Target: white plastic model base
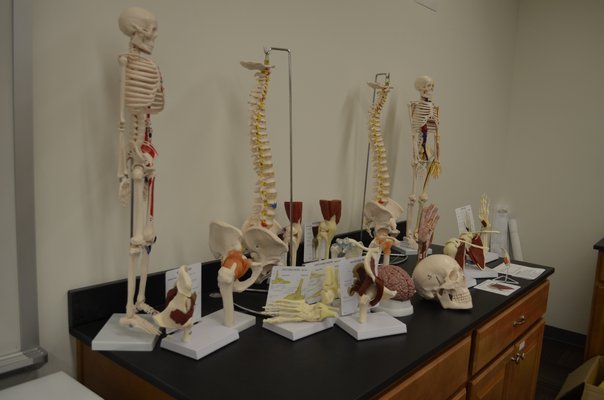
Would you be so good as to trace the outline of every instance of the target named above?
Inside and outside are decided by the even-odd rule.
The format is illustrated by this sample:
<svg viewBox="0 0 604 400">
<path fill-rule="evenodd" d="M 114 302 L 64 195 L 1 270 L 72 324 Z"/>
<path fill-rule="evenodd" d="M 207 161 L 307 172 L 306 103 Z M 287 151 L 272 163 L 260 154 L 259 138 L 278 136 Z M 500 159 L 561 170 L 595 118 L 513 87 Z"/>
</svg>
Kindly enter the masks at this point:
<svg viewBox="0 0 604 400">
<path fill-rule="evenodd" d="M 130 328 L 120 325 L 120 319 L 126 315 L 118 313 L 112 315 L 105 325 L 93 340 L 91 348 L 96 351 L 153 351 L 158 337 L 147 333 L 137 328 Z M 137 315 L 149 321 L 153 325 L 152 317 L 148 315 Z"/>
<path fill-rule="evenodd" d="M 399 245 L 393 246 L 392 247 L 392 251 L 393 253 L 397 252 L 401 250 L 405 252 L 406 255 L 417 255 L 417 249 L 415 249 L 411 247 L 409 247 L 408 243 L 403 240 L 404 241 L 401 241 Z M 430 247 L 427 251 L 427 255 L 431 255 L 432 254 L 432 250 Z"/>
<path fill-rule="evenodd" d="M 375 313 L 369 313 L 367 316 L 367 322 L 362 324 L 358 322 L 358 314 L 341 317 L 335 323 L 357 340 L 362 340 L 381 337 L 406 333 L 407 331 L 406 324 L 384 312 L 379 312 Z"/>
<path fill-rule="evenodd" d="M 256 323 L 256 317 L 251 315 L 236 311 L 234 311 L 234 325 L 230 328 L 236 329 L 239 333 L 255 325 Z M 202 318 L 205 319 L 210 319 L 219 323 L 222 324 L 224 323 L 224 313 L 223 308 L 217 311 Z"/>
<path fill-rule="evenodd" d="M 414 311 L 414 309 L 410 301 L 411 300 L 403 301 L 388 299 L 386 300 L 381 300 L 378 306 L 374 307 L 376 311 L 381 311 L 385 312 L 394 317 L 402 317 L 412 315 Z"/>
<path fill-rule="evenodd" d="M 336 321 L 336 318 L 326 318 L 325 320 L 314 322 L 289 322 L 277 324 L 274 324 L 263 322 L 263 328 L 264 328 L 289 339 L 295 341 L 330 328 L 332 328 Z"/>
<path fill-rule="evenodd" d="M 233 328 L 228 328 L 223 325 L 221 321 L 217 321 L 213 319 L 203 318 L 200 322 L 193 326 L 192 331 L 191 340 L 187 342 L 182 341 L 183 331 L 179 331 L 162 339 L 160 347 L 180 354 L 193 359 L 198 360 L 227 345 L 239 339 L 238 331 Z"/>
<path fill-rule="evenodd" d="M 500 256 L 498 253 L 490 252 L 490 251 L 486 253 L 485 258 L 485 263 L 488 263 L 496 260 L 500 258 Z"/>
</svg>

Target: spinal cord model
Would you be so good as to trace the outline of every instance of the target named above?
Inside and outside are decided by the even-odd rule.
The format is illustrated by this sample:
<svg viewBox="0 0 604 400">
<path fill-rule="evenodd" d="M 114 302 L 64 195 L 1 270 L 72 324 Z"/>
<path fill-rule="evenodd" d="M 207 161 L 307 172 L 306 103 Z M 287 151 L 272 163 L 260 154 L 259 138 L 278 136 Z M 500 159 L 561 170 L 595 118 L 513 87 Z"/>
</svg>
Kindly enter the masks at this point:
<svg viewBox="0 0 604 400">
<path fill-rule="evenodd" d="M 431 177 L 437 178 L 440 174 L 439 115 L 439 107 L 432 102 L 434 87 L 434 81 L 429 76 L 419 76 L 414 83 L 420 95 L 420 100 L 411 102 L 408 107 L 412 134 L 412 190 L 408 200 L 406 241 L 409 247 L 417 249 L 417 230 L 422 210 L 428 199 L 428 185 Z M 417 186 L 421 187 L 417 215 L 414 222 L 413 210 L 417 199 L 416 194 Z M 433 147 L 429 144 L 432 139 Z"/>
<path fill-rule="evenodd" d="M 139 328 L 151 334 L 159 334 L 157 327 L 135 314 L 139 311 L 154 315 L 158 312 L 145 302 L 145 293 L 150 251 L 157 238 L 153 227 L 155 171 L 154 160 L 157 154 L 152 142 L 151 115 L 161 112 L 164 107 L 164 92 L 161 75 L 158 67 L 151 57 L 157 35 L 157 21 L 151 13 L 141 8 L 132 7 L 122 12 L 118 21 L 120 30 L 130 39 L 128 52 L 118 57 L 121 70 L 119 132 L 118 176 L 119 182 L 119 197 L 123 205 L 128 203 L 132 196 L 132 230 L 130 238 L 126 314 L 120 321 L 121 325 Z M 140 280 L 137 297 L 135 302 L 136 269 L 140 263 Z"/>
<path fill-rule="evenodd" d="M 384 254 L 384 265 L 389 264 L 390 247 L 397 241 L 396 237 L 399 232 L 396 228 L 396 221 L 403 213 L 402 207 L 395 201 L 389 197 L 390 191 L 390 178 L 387 163 L 387 154 L 382 137 L 380 120 L 382 111 L 391 88 L 388 78 L 384 86 L 371 82 L 367 84 L 377 91 L 377 99 L 373 104 L 369 112 L 369 136 L 372 155 L 372 164 L 374 184 L 373 189 L 373 199 L 364 206 L 364 227 L 370 231 L 374 238 L 369 247 L 378 247 Z"/>
</svg>

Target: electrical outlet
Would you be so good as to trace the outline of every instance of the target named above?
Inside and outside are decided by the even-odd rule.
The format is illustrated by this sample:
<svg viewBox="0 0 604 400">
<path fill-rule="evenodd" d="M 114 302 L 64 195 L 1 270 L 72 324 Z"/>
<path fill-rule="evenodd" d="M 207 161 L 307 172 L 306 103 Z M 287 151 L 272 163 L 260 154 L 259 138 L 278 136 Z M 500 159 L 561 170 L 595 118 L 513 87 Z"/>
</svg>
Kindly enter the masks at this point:
<svg viewBox="0 0 604 400">
<path fill-rule="evenodd" d="M 435 12 L 437 11 L 438 5 L 438 0 L 416 0 L 416 3 L 421 5 Z"/>
</svg>

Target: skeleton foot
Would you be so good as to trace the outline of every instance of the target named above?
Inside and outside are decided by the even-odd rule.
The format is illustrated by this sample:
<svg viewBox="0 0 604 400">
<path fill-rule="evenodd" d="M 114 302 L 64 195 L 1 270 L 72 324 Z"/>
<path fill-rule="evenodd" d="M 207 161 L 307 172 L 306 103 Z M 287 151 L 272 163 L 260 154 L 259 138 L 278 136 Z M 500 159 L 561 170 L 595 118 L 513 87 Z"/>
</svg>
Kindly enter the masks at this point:
<svg viewBox="0 0 604 400">
<path fill-rule="evenodd" d="M 159 328 L 137 315 L 130 317 L 122 317 L 120 320 L 120 325 L 127 327 L 141 330 L 149 334 L 154 335 L 159 335 L 160 333 Z"/>
<path fill-rule="evenodd" d="M 147 314 L 151 315 L 155 315 L 159 313 L 159 312 L 149 305 L 142 301 L 143 302 L 138 302 L 135 304 L 135 308 L 137 311 L 141 311 Z"/>
</svg>

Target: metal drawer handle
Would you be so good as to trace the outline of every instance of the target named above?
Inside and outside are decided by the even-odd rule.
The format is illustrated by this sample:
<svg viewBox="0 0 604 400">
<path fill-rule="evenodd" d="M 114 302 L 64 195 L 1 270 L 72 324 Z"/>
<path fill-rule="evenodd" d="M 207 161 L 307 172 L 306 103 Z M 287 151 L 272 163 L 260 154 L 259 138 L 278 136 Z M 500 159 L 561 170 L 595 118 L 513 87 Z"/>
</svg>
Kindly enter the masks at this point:
<svg viewBox="0 0 604 400">
<path fill-rule="evenodd" d="M 513 326 L 515 327 L 523 324 L 527 322 L 526 318 L 523 314 L 519 319 L 513 322 Z"/>
<path fill-rule="evenodd" d="M 521 363 L 519 362 L 525 359 L 525 353 L 523 352 L 519 352 L 514 355 L 516 356 L 511 357 L 512 362 L 513 361 L 517 364 Z"/>
</svg>

